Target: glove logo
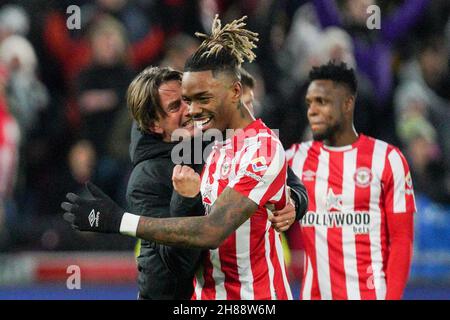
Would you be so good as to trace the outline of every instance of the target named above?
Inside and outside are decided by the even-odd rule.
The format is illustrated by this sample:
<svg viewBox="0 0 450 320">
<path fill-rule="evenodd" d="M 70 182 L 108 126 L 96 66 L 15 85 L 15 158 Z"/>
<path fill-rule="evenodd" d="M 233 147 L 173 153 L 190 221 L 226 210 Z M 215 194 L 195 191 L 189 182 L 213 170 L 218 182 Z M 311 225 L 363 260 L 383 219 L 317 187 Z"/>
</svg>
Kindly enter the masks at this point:
<svg viewBox="0 0 450 320">
<path fill-rule="evenodd" d="M 93 228 L 95 222 L 95 226 L 98 227 L 99 214 L 100 214 L 99 212 L 95 213 L 95 208 L 94 210 L 93 208 L 88 217 L 91 228 L 92 226 Z"/>
</svg>

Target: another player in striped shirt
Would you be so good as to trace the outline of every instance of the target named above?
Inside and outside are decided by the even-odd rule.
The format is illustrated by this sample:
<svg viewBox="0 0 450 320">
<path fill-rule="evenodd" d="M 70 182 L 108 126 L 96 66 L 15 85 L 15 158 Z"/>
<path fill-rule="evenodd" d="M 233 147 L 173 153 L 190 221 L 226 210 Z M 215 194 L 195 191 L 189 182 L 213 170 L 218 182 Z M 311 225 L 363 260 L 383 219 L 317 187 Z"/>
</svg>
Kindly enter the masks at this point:
<svg viewBox="0 0 450 320">
<path fill-rule="evenodd" d="M 331 63 L 313 68 L 310 73 L 310 84 L 306 93 L 307 114 L 314 141 L 294 145 L 287 151 L 288 163 L 307 188 L 309 200 L 308 211 L 300 223 L 305 249 L 304 272 L 301 291 L 301 299 L 401 299 L 408 278 L 413 248 L 413 215 L 416 210 L 411 176 L 407 162 L 399 149 L 382 141 L 357 133 L 353 124 L 353 117 L 357 88 L 354 72 L 344 64 Z"/>
<path fill-rule="evenodd" d="M 195 196 L 201 191 L 207 215 L 199 217 L 172 218 L 168 219 L 144 217 L 126 213 L 93 185 L 87 185 L 95 200 L 78 197 L 75 193 L 66 195 L 70 202 L 64 202 L 61 207 L 68 212 L 64 216 L 80 230 L 102 232 L 117 232 L 168 245 L 209 248 L 202 267 L 197 276 L 195 299 L 293 299 L 288 282 L 280 237 L 271 227 L 269 207 L 278 210 L 284 208 L 288 200 L 286 184 L 287 161 L 282 145 L 274 133 L 259 120 L 255 120 L 241 100 L 240 65 L 246 59 L 251 62 L 255 57 L 252 51 L 258 35 L 244 29 L 243 18 L 221 27 L 220 20 L 216 18 L 213 23 L 213 31 L 186 63 L 182 83 L 183 100 L 188 103 L 190 113 L 195 124 L 203 130 L 216 129 L 223 133 L 226 129 L 235 130 L 235 134 L 222 142 L 218 142 L 208 159 L 201 177 L 190 168 L 177 166 L 173 174 L 174 189 L 181 194 Z"/>
</svg>

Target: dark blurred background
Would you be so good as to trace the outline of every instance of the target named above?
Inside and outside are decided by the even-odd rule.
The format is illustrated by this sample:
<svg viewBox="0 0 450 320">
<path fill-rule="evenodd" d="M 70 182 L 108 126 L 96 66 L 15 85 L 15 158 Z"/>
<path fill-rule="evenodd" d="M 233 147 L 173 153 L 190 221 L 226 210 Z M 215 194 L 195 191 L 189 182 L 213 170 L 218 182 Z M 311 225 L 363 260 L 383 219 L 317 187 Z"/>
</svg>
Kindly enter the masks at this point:
<svg viewBox="0 0 450 320">
<path fill-rule="evenodd" d="M 208 32 L 216 12 L 225 23 L 246 14 L 250 29 L 259 33 L 256 62 L 244 66 L 256 79 L 256 114 L 272 128 L 278 128 L 284 146 L 309 139 L 304 99 L 309 68 L 332 59 L 348 63 L 356 70 L 359 84 L 356 112 L 356 126 L 358 131 L 399 146 L 407 158 L 412 171 L 417 203 L 414 262 L 406 298 L 450 298 L 450 2 L 446 0 L 254 0 L 94 0 L 90 1 L 62 0 L 0 1 L 0 253 L 0 286 L 7 286 L 0 293 L 0 298 L 27 298 L 27 290 L 12 296 L 7 294 L 18 285 L 50 280 L 35 274 L 54 264 L 67 262 L 57 252 L 79 257 L 79 251 L 89 252 L 87 263 L 106 252 L 132 252 L 136 241 L 127 237 L 76 233 L 62 220 L 59 205 L 68 191 L 83 192 L 83 184 L 90 179 L 125 207 L 125 189 L 131 169 L 128 153 L 130 119 L 125 102 L 125 92 L 132 78 L 147 65 L 163 65 L 182 70 L 185 60 L 199 44 L 193 36 L 195 31 Z M 367 28 L 367 7 L 374 4 L 381 8 L 381 29 Z M 72 4 L 80 9 L 80 29 L 70 29 L 67 24 L 74 11 L 66 12 Z M 300 263 L 291 258 L 291 282 L 298 286 Z M 128 254 L 124 269 L 133 272 Z M 52 270 L 60 275 L 59 281 L 65 277 L 65 272 Z M 45 289 L 38 297 L 66 297 L 45 295 Z"/>
</svg>

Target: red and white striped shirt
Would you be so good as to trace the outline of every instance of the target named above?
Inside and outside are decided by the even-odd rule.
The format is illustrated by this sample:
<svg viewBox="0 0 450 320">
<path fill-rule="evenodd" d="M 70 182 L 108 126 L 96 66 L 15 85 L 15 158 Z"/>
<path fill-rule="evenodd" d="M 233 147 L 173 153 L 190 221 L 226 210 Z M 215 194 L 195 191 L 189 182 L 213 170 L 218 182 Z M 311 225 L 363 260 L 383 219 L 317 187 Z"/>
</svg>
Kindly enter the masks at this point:
<svg viewBox="0 0 450 320">
<path fill-rule="evenodd" d="M 343 147 L 328 147 L 317 141 L 293 145 L 287 152 L 288 163 L 294 172 L 303 182 L 307 190 L 309 199 L 308 211 L 300 223 L 305 249 L 304 272 L 301 293 L 301 299 L 385 299 L 387 288 L 387 270 L 391 227 L 387 222 L 400 216 L 412 216 L 416 209 L 410 171 L 404 156 L 398 149 L 382 141 L 361 135 L 354 144 Z"/>
<path fill-rule="evenodd" d="M 272 227 L 268 219 L 269 211 L 265 206 L 271 203 L 278 210 L 286 205 L 286 180 L 287 164 L 283 147 L 274 133 L 260 120 L 256 120 L 231 138 L 221 143 L 216 143 L 203 170 L 201 188 L 203 203 L 208 214 L 217 199 L 226 187 L 231 188 L 252 200 L 258 205 L 257 211 L 232 234 L 216 250 L 209 250 L 204 258 L 202 266 L 196 275 L 193 299 L 214 299 L 218 300 L 229 299 L 234 300 L 243 299 L 247 300 L 278 299 L 293 299 L 287 278 L 280 236 Z"/>
</svg>

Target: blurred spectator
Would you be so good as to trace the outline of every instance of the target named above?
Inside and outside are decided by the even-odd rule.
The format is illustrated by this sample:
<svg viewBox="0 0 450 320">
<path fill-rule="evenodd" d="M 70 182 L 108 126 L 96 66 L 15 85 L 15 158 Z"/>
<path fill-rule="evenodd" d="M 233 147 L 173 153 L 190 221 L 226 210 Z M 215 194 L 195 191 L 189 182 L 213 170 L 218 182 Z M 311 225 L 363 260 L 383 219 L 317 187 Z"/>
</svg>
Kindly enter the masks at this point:
<svg viewBox="0 0 450 320">
<path fill-rule="evenodd" d="M 19 6 L 15 5 L 6 5 L 1 8 L 0 13 L 0 43 L 6 38 L 12 35 L 17 35 L 26 36 L 28 32 L 29 28 L 29 19 L 27 14 L 23 8 Z"/>
<path fill-rule="evenodd" d="M 165 66 L 173 68 L 175 70 L 183 70 L 186 59 L 193 54 L 198 47 L 199 41 L 191 36 L 184 33 L 180 33 L 168 39 L 165 45 L 165 51 L 164 56 L 162 60 L 159 65 L 164 67 Z"/>
<path fill-rule="evenodd" d="M 81 117 L 81 137 L 91 142 L 94 148 L 98 162 L 99 184 L 117 198 L 124 197 L 119 187 L 124 174 L 125 164 L 120 161 L 127 158 L 127 148 L 124 149 L 120 160 L 111 153 L 110 146 L 116 144 L 128 145 L 130 140 L 120 143 L 119 139 L 130 139 L 128 135 L 120 137 L 112 135 L 113 131 L 117 130 L 116 125 L 125 126 L 121 132 L 129 132 L 132 122 L 127 118 L 125 96 L 127 88 L 133 77 L 133 73 L 131 69 L 126 63 L 127 40 L 122 25 L 112 17 L 105 16 L 92 26 L 91 43 L 93 57 L 91 65 L 81 72 L 77 80 L 77 94 Z"/>
<path fill-rule="evenodd" d="M 122 22 L 126 30 L 127 37 L 132 43 L 143 39 L 147 34 L 147 33 L 152 31 L 153 25 L 158 19 L 156 15 L 152 16 L 147 15 L 145 11 L 145 6 L 138 1 L 128 0 L 96 0 L 81 7 L 81 9 L 88 22 L 101 12 L 113 16 L 117 19 Z M 147 1 L 147 5 L 150 10 L 155 9 L 154 1 Z"/>
<path fill-rule="evenodd" d="M 35 126 L 40 112 L 46 108 L 49 101 L 48 93 L 46 88 L 40 81 L 37 76 L 37 58 L 34 49 L 28 40 L 18 35 L 13 35 L 3 40 L 0 45 L 0 60 L 8 67 L 10 74 L 8 89 L 8 99 L 10 103 L 11 111 L 19 123 L 20 128 L 25 137 L 28 133 Z"/>
<path fill-rule="evenodd" d="M 417 190 L 426 194 L 435 201 L 450 202 L 450 102 L 447 97 L 449 86 L 449 49 L 442 36 L 433 35 L 422 41 L 415 57 L 403 67 L 400 73 L 400 84 L 396 91 L 395 98 L 395 105 L 397 121 L 397 131 L 402 143 L 408 151 L 408 155 L 411 159 L 413 174 L 417 176 L 415 180 Z"/>
<path fill-rule="evenodd" d="M 82 14 L 85 14 L 84 21 L 82 28 L 77 32 L 78 38 L 72 37 L 66 26 L 66 19 L 65 12 L 53 11 L 49 12 L 44 21 L 43 39 L 49 53 L 53 55 L 62 66 L 64 76 L 69 82 L 77 77 L 78 73 L 90 63 L 92 56 L 92 49 L 89 41 L 86 36 L 86 31 L 91 23 L 95 24 L 97 20 L 101 20 L 103 15 L 115 14 L 119 18 L 125 20 L 125 25 L 130 29 L 125 29 L 126 33 L 131 35 L 134 41 L 127 47 L 126 58 L 133 68 L 137 69 L 141 68 L 157 59 L 163 48 L 165 34 L 157 21 L 150 21 L 142 16 L 141 9 L 131 2 L 126 7 L 130 15 L 123 12 L 126 0 L 99 0 L 94 4 L 84 7 Z M 148 28 L 144 30 L 138 28 Z M 144 32 L 144 36 L 140 35 Z"/>
<path fill-rule="evenodd" d="M 15 214 L 15 205 L 13 199 L 13 192 L 18 161 L 18 147 L 20 134 L 18 126 L 15 120 L 8 110 L 6 94 L 6 87 L 8 79 L 8 69 L 4 66 L 0 64 L 0 249 L 4 249 L 8 244 L 10 234 L 8 234 L 8 224 L 11 220 L 16 219 Z"/>
<path fill-rule="evenodd" d="M 428 0 L 410 0 L 406 1 L 393 12 L 389 14 L 385 14 L 383 9 L 380 16 L 381 24 L 381 29 L 377 30 L 369 30 L 366 24 L 370 14 L 367 10 L 369 6 L 378 4 L 376 0 L 345 0 L 342 12 L 339 9 L 335 0 L 312 0 L 321 25 L 324 28 L 331 26 L 338 26 L 342 27 L 349 32 L 353 39 L 355 58 L 359 68 L 371 81 L 377 93 L 377 107 L 381 109 L 385 107 L 391 97 L 393 85 L 392 52 L 393 46 L 397 40 L 405 36 L 410 29 L 414 26 L 422 14 L 430 1 Z"/>
<path fill-rule="evenodd" d="M 307 127 L 304 99 L 306 92 L 308 71 L 313 67 L 325 63 L 330 60 L 346 62 L 350 66 L 355 69 L 359 86 L 356 102 L 355 123 L 357 131 L 370 135 L 377 135 L 377 122 L 379 118 L 376 106 L 373 86 L 366 76 L 360 72 L 357 66 L 353 52 L 353 41 L 349 34 L 342 29 L 335 27 L 329 27 L 322 30 L 316 26 L 317 18 L 311 4 L 305 4 L 299 8 L 294 16 L 294 20 L 283 49 L 278 58 L 278 63 L 287 75 L 282 86 L 283 96 L 287 97 L 286 105 L 278 105 L 277 110 L 271 113 L 279 118 L 278 123 L 282 135 L 282 141 L 287 148 L 293 143 L 305 140 L 304 132 Z M 304 58 L 298 60 L 299 56 Z"/>
</svg>

